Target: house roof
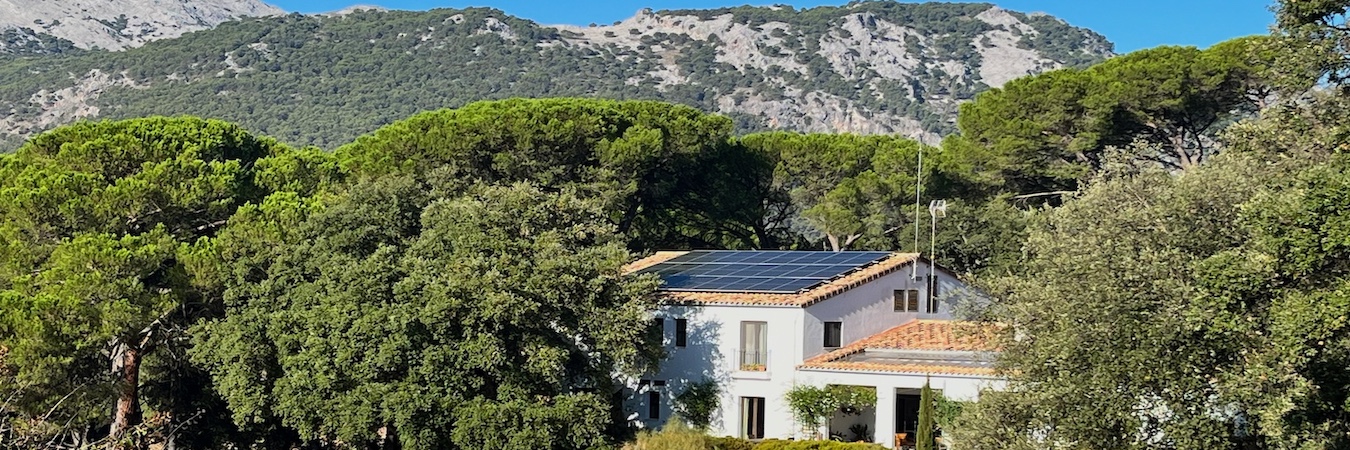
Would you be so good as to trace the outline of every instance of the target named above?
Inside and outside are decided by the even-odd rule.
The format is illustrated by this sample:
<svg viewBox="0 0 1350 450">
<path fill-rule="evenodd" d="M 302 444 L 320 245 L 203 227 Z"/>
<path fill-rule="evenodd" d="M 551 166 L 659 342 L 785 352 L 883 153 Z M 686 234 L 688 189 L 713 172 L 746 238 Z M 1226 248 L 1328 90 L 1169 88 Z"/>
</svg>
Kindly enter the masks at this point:
<svg viewBox="0 0 1350 450">
<path fill-rule="evenodd" d="M 994 371 L 989 361 L 980 358 L 978 354 L 996 351 L 994 333 L 998 330 L 991 326 L 971 322 L 936 320 L 915 320 L 861 340 L 850 345 L 807 360 L 798 368 L 824 370 L 932 374 L 977 375 L 992 375 Z"/>
<path fill-rule="evenodd" d="M 835 296 L 853 288 L 894 272 L 920 258 L 918 253 L 894 253 L 886 258 L 804 291 L 795 293 L 759 293 L 664 291 L 660 294 L 662 302 L 704 304 L 782 306 L 806 307 Z M 626 273 L 633 273 L 656 265 L 688 253 L 679 251 L 657 253 L 629 264 L 624 268 Z"/>
</svg>

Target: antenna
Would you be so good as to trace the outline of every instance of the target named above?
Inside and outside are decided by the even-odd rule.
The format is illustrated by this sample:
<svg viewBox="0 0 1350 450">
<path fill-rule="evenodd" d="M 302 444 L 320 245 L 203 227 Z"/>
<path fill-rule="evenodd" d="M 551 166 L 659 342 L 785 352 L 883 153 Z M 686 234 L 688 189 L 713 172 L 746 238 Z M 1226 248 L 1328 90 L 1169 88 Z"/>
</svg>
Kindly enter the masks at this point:
<svg viewBox="0 0 1350 450">
<path fill-rule="evenodd" d="M 929 272 L 927 281 L 928 287 L 926 291 L 928 298 L 928 310 L 932 313 L 938 313 L 938 308 L 935 302 L 934 293 L 937 283 L 935 276 L 935 267 L 936 261 L 935 244 L 936 222 L 939 217 L 945 217 L 947 212 L 947 202 L 944 200 L 931 200 L 929 207 L 929 211 L 931 219 L 930 240 Z"/>
<path fill-rule="evenodd" d="M 923 148 L 921 144 L 918 151 L 918 166 L 916 172 L 915 220 L 914 251 L 919 254 L 919 249 L 920 223 L 918 222 L 919 212 L 921 208 L 921 199 L 923 160 Z M 917 260 L 912 267 L 911 276 L 911 280 L 917 279 Z"/>
<path fill-rule="evenodd" d="M 929 207 L 929 211 L 932 222 L 930 232 L 930 260 L 935 257 L 935 238 L 936 222 L 938 218 L 946 216 L 947 208 L 947 202 L 944 200 L 931 200 Z"/>
</svg>

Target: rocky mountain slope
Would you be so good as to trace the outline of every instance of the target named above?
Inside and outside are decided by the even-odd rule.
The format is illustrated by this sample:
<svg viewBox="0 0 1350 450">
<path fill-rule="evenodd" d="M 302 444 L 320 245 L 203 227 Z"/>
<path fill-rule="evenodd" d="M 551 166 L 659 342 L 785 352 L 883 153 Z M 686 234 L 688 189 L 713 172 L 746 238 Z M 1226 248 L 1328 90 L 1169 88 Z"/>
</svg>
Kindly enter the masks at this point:
<svg viewBox="0 0 1350 450">
<path fill-rule="evenodd" d="M 20 57 L 0 63 L 0 138 L 12 145 L 26 136 L 76 119 L 164 114 L 195 114 L 232 120 L 292 143 L 335 147 L 379 126 L 423 110 L 459 106 L 475 100 L 523 96 L 591 96 L 653 99 L 683 103 L 734 117 L 743 131 L 769 128 L 862 133 L 899 133 L 932 141 L 951 130 L 958 104 L 983 90 L 1016 77 L 1061 67 L 1089 64 L 1111 55 L 1111 45 L 1101 36 L 1046 15 L 1018 13 L 983 4 L 906 3 L 861 0 L 845 6 L 795 10 L 784 7 L 639 12 L 635 17 L 608 25 L 547 27 L 491 9 L 407 11 L 352 11 L 341 15 L 272 17 L 241 20 L 127 51 Z"/>
<path fill-rule="evenodd" d="M 256 0 L 0 0 L 0 33 L 4 33 L 0 45 L 0 52 L 18 53 L 59 51 L 71 48 L 119 50 L 138 46 L 153 40 L 177 37 L 188 32 L 211 28 L 223 22 L 239 18 L 283 14 L 283 10 Z"/>
</svg>

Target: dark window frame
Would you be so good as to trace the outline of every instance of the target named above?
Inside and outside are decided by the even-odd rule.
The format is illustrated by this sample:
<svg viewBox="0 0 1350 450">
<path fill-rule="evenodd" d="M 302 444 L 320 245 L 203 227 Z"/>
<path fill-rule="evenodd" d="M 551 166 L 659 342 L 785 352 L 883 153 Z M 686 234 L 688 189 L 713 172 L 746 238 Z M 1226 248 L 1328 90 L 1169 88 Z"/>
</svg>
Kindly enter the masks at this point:
<svg viewBox="0 0 1350 450">
<path fill-rule="evenodd" d="M 648 419 L 660 419 L 660 403 L 661 399 L 660 392 L 653 387 L 648 389 Z"/>
<path fill-rule="evenodd" d="M 744 439 L 757 440 L 763 439 L 765 435 L 764 431 L 766 406 L 766 399 L 763 397 L 741 397 L 742 416 L 741 419 L 741 433 Z"/>
<path fill-rule="evenodd" d="M 940 310 L 940 296 L 939 279 L 936 275 L 930 276 L 928 287 L 928 296 L 926 308 L 926 313 L 933 314 L 937 314 Z"/>
<path fill-rule="evenodd" d="M 675 321 L 675 346 L 682 348 L 687 346 L 687 327 L 688 323 L 687 319 L 681 318 L 677 318 Z"/>
<path fill-rule="evenodd" d="M 823 345 L 826 348 L 837 348 L 841 347 L 842 341 L 842 322 L 838 321 L 830 321 L 824 322 Z"/>
</svg>

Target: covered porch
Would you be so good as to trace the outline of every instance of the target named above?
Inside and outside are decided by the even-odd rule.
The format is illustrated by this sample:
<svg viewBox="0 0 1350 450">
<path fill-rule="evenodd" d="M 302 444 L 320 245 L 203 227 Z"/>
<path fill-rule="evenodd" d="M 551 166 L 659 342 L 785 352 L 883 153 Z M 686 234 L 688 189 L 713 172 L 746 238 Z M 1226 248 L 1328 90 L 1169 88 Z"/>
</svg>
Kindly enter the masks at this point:
<svg viewBox="0 0 1350 450">
<path fill-rule="evenodd" d="M 1004 383 L 993 372 L 993 355 L 982 342 L 953 338 L 953 323 L 918 322 L 900 326 L 841 349 L 811 359 L 798 367 L 799 381 L 817 385 L 840 385 L 870 387 L 876 391 L 875 406 L 858 411 L 837 411 L 825 427 L 830 436 L 848 441 L 864 440 L 892 448 L 904 449 L 913 448 L 918 428 L 921 390 L 926 383 L 936 393 L 955 401 L 975 401 L 983 389 L 1000 389 Z M 940 448 L 956 448 L 947 439 Z"/>
<path fill-rule="evenodd" d="M 896 388 L 878 387 L 876 405 L 851 411 L 847 410 L 836 411 L 824 426 L 822 434 L 832 440 L 847 442 L 871 442 L 898 449 L 914 449 L 918 429 L 921 388 Z M 941 394 L 940 390 L 934 389 L 935 393 Z"/>
</svg>

